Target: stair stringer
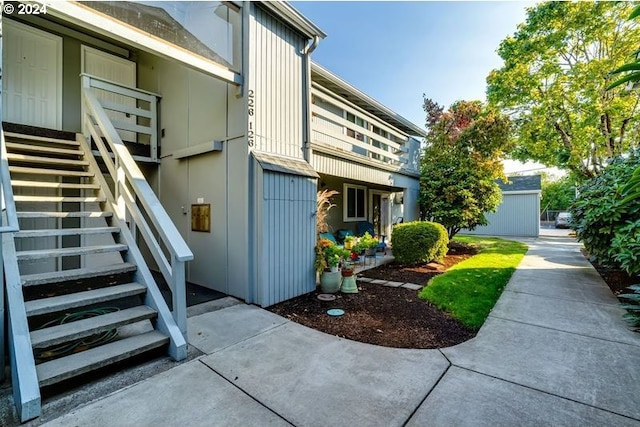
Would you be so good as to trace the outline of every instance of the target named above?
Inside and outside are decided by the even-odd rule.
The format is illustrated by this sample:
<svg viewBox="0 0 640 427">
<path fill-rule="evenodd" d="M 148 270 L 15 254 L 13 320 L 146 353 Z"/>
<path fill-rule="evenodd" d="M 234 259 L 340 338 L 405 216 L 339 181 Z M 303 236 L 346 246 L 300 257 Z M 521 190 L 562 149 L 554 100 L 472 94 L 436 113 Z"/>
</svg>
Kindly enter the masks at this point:
<svg viewBox="0 0 640 427">
<path fill-rule="evenodd" d="M 7 306 L 9 353 L 11 367 L 12 385 L 14 401 L 22 423 L 41 415 L 41 396 L 31 342 L 20 275 L 19 270 L 13 233 L 2 233 L 2 249 L 4 261 Z"/>
<path fill-rule="evenodd" d="M 106 199 L 103 210 L 113 213 L 112 226 L 120 228 L 119 241 L 129 246 L 124 260 L 136 265 L 137 269 L 134 275 L 135 280 L 146 287 L 145 304 L 157 311 L 156 328 L 167 335 L 170 340 L 168 353 L 174 360 L 179 361 L 187 358 L 187 343 L 167 305 L 135 240 L 125 221 L 118 213 L 117 204 L 94 156 L 85 137 L 77 134 L 77 139 L 84 153 L 85 158 L 89 163 L 88 169 L 94 173 L 94 178 L 100 186 L 98 194 Z"/>
</svg>

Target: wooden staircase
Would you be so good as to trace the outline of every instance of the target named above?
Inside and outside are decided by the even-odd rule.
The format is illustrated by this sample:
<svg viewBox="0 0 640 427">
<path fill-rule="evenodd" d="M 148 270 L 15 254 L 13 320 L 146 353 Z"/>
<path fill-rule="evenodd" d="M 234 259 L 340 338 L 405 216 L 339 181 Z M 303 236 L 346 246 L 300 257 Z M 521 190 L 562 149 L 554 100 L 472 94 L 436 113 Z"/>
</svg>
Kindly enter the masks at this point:
<svg viewBox="0 0 640 427">
<path fill-rule="evenodd" d="M 7 156 L 20 232 L 4 235 L 2 240 L 5 265 L 15 262 L 18 268 L 28 332 L 39 386 L 49 386 L 150 351 L 164 349 L 176 360 L 186 357 L 186 343 L 156 285 L 152 280 L 147 265 L 140 262 L 142 258 L 126 222 L 116 214 L 113 208 L 117 204 L 112 195 L 113 183 L 105 180 L 87 142 L 80 136 L 64 139 L 5 133 Z M 20 408 L 23 421 L 40 414 L 39 396 L 32 409 Z"/>
</svg>

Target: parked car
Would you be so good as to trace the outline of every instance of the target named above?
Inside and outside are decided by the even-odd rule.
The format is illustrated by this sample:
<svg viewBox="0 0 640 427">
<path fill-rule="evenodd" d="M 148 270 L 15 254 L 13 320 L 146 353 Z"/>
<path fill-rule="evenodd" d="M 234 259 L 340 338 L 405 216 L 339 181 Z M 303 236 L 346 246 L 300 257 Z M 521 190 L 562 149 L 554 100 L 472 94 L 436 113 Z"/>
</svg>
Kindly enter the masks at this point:
<svg viewBox="0 0 640 427">
<path fill-rule="evenodd" d="M 569 228 L 569 223 L 571 219 L 571 214 L 568 212 L 559 212 L 555 220 L 555 228 Z"/>
</svg>

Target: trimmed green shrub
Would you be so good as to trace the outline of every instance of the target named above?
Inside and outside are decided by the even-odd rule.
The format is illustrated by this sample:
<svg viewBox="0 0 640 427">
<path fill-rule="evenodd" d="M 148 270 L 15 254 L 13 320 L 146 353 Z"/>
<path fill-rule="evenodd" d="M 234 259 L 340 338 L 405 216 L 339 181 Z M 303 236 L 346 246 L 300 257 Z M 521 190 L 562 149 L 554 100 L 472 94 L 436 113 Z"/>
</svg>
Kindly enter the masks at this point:
<svg viewBox="0 0 640 427">
<path fill-rule="evenodd" d="M 447 230 L 440 223 L 421 221 L 416 221 L 412 222 L 397 224 L 393 229 L 391 239 L 394 259 L 403 264 L 414 264 L 441 260 L 447 254 L 449 240 Z"/>
</svg>

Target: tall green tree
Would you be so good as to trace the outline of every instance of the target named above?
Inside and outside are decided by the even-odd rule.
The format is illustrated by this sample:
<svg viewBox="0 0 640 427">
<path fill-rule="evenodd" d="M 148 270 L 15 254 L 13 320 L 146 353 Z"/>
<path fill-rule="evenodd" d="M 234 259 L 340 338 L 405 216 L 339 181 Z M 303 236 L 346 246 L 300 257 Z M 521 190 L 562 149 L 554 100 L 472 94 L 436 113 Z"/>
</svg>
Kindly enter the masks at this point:
<svg viewBox="0 0 640 427">
<path fill-rule="evenodd" d="M 563 211 L 568 210 L 575 198 L 575 186 L 572 179 L 567 176 L 557 179 L 552 180 L 543 175 L 542 180 L 542 206 L 543 210 L 556 210 Z"/>
<path fill-rule="evenodd" d="M 510 115 L 515 124 L 516 147 L 511 156 L 521 160 L 532 160 L 572 171 L 575 176 L 585 179 L 598 174 L 608 159 L 618 156 L 637 143 L 639 127 L 637 119 L 640 98 L 637 93 L 619 88 L 607 91 L 607 86 L 617 78 L 608 73 L 628 61 L 630 53 L 640 45 L 640 29 L 635 22 L 626 20 L 635 5 L 624 2 L 548 2 L 529 9 L 526 22 L 518 27 L 518 31 L 501 42 L 498 52 L 504 62 L 504 67 L 489 73 L 487 90 L 489 102 Z"/>
<path fill-rule="evenodd" d="M 485 213 L 495 211 L 501 200 L 501 193 L 496 178 L 504 178 L 503 167 L 500 160 L 509 148 L 510 123 L 508 118 L 493 109 L 486 108 L 480 101 L 458 101 L 447 110 L 425 97 L 423 106 L 427 115 L 427 124 L 428 132 L 421 162 L 421 174 L 420 205 L 422 218 L 441 223 L 447 230 L 450 239 L 462 228 L 474 229 L 477 225 L 487 225 Z"/>
</svg>

